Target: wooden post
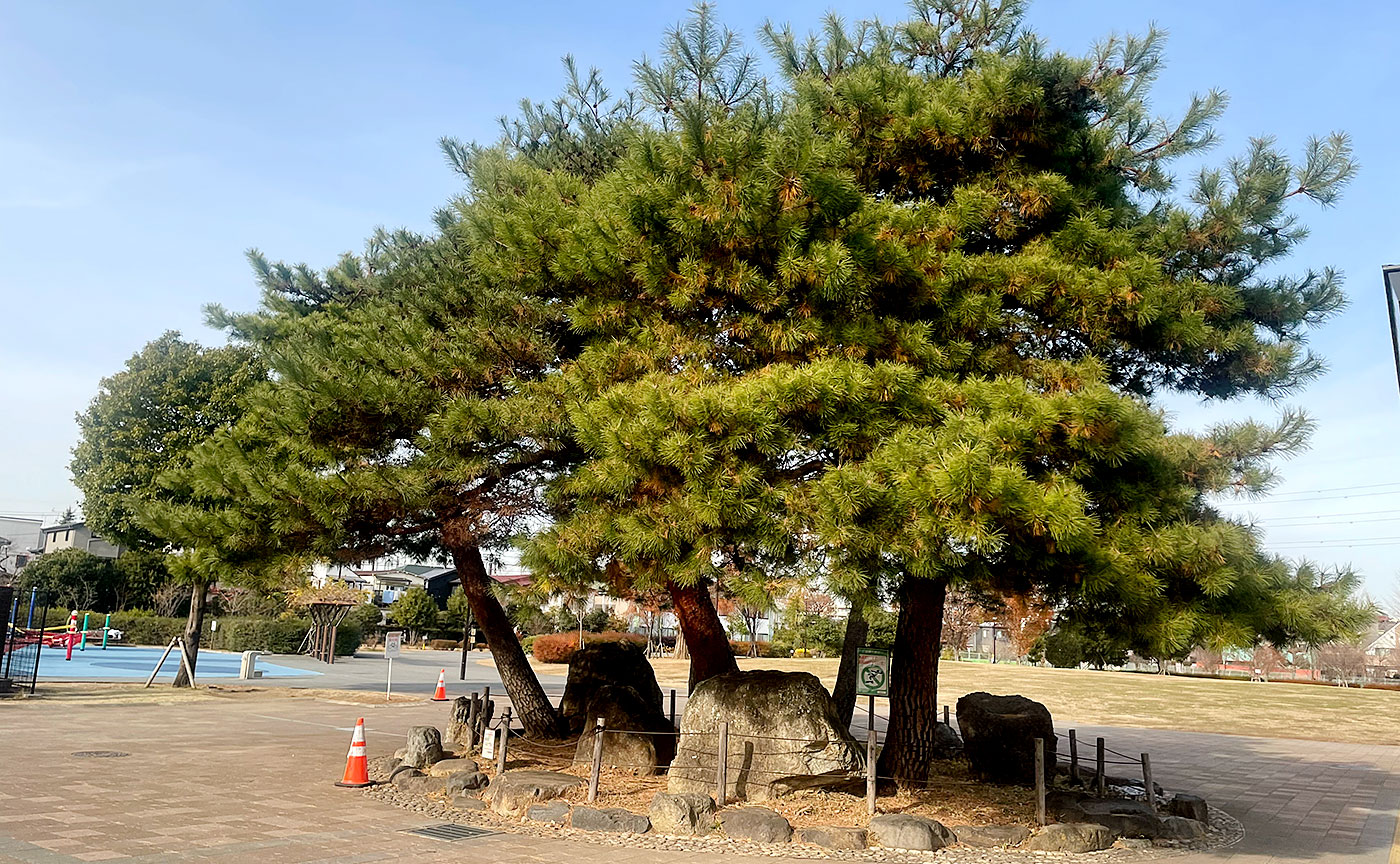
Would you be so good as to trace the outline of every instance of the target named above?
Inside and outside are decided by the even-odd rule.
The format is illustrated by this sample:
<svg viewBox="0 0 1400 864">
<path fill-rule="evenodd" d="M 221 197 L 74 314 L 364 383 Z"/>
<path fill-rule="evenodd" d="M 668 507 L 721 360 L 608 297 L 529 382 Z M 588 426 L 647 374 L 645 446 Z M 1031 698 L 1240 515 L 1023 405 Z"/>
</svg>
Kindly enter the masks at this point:
<svg viewBox="0 0 1400 864">
<path fill-rule="evenodd" d="M 1035 777 L 1036 813 L 1037 823 L 1042 826 L 1046 824 L 1045 747 L 1045 739 L 1038 737 L 1034 739 L 1035 755 L 1034 761 Z"/>
<path fill-rule="evenodd" d="M 194 672 L 189 663 L 188 657 L 185 650 L 185 644 L 182 637 L 176 637 L 180 652 L 180 659 L 189 681 L 189 685 L 191 689 L 196 689 L 197 685 L 195 679 Z"/>
<path fill-rule="evenodd" d="M 465 681 L 467 667 L 470 636 L 470 625 L 465 623 L 464 628 L 463 648 L 462 653 L 459 680 Z"/>
<path fill-rule="evenodd" d="M 1097 795 L 1102 798 L 1106 796 L 1105 755 L 1105 742 L 1102 737 L 1098 737 L 1096 743 L 1096 787 Z"/>
<path fill-rule="evenodd" d="M 873 730 L 875 727 L 875 712 L 874 708 L 875 704 L 875 696 L 871 694 L 868 698 L 868 704 L 867 708 L 868 712 L 867 723 L 867 728 Z"/>
<path fill-rule="evenodd" d="M 145 684 L 145 688 L 149 688 L 152 684 L 166 660 L 176 644 L 179 637 L 173 637 L 161 657 L 157 665 L 149 677 Z"/>
<path fill-rule="evenodd" d="M 506 769 L 507 752 L 508 740 L 510 732 L 511 716 L 511 710 L 508 706 L 504 712 L 502 721 L 499 728 L 500 732 L 499 749 L 497 755 L 497 775 L 503 774 Z"/>
<path fill-rule="evenodd" d="M 481 737 L 478 727 L 481 706 L 479 694 L 473 690 L 470 699 L 468 721 L 468 733 L 469 739 L 467 743 L 469 749 L 479 744 Z"/>
<path fill-rule="evenodd" d="M 1157 809 L 1154 786 L 1150 761 L 1149 754 L 1141 753 L 1141 760 L 1145 791 L 1146 801 L 1153 812 L 1155 813 Z"/>
<path fill-rule="evenodd" d="M 867 808 L 868 814 L 873 816 L 876 811 L 877 798 L 876 751 L 877 737 L 875 728 L 868 729 L 866 753 L 867 760 L 866 777 L 866 786 Z"/>
<path fill-rule="evenodd" d="M 1070 773 L 1072 781 L 1078 785 L 1080 778 L 1076 730 L 1070 729 L 1068 735 L 1069 735 L 1070 757 Z"/>
<path fill-rule="evenodd" d="M 670 691 L 670 721 L 673 728 L 676 728 L 676 689 L 672 688 Z"/>
<path fill-rule="evenodd" d="M 590 804 L 596 801 L 599 783 L 605 722 L 602 716 L 596 718 L 591 769 L 587 796 L 587 800 Z"/>
<path fill-rule="evenodd" d="M 727 799 L 727 760 L 728 738 L 728 721 L 720 723 L 718 738 L 716 775 L 716 804 L 722 807 Z"/>
<path fill-rule="evenodd" d="M 483 689 L 481 712 L 479 719 L 480 727 L 478 738 L 482 737 L 487 729 L 489 729 L 492 719 L 490 707 L 490 687 L 486 685 Z"/>
<path fill-rule="evenodd" d="M 943 711 L 943 719 L 944 725 L 951 728 L 950 717 L 950 707 L 945 704 Z"/>
</svg>

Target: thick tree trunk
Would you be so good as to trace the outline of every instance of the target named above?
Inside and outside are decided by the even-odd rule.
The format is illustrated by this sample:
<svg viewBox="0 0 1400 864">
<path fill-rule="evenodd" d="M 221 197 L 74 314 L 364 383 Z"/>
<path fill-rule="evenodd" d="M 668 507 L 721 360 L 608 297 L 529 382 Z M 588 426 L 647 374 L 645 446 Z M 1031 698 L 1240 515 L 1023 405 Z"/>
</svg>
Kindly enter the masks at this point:
<svg viewBox="0 0 1400 864">
<path fill-rule="evenodd" d="M 208 585 L 201 582 L 192 586 L 190 607 L 183 636 L 185 651 L 190 669 L 197 675 L 197 658 L 207 597 Z M 181 664 L 176 674 L 173 686 L 180 687 L 191 687 L 192 683 L 187 675 L 183 664 Z"/>
<path fill-rule="evenodd" d="M 450 549 L 471 613 L 487 643 L 515 713 L 522 723 L 527 734 L 534 737 L 555 737 L 561 732 L 560 716 L 545 693 L 528 661 L 506 613 L 491 590 L 492 581 L 486 570 L 479 547 L 461 546 Z"/>
<path fill-rule="evenodd" d="M 836 706 L 838 716 L 845 727 L 850 728 L 857 699 L 857 655 L 860 648 L 864 647 L 870 624 L 864 615 L 863 608 L 853 604 L 848 614 L 844 636 L 838 673 L 832 695 Z"/>
<path fill-rule="evenodd" d="M 900 608 L 893 654 L 890 693 L 890 723 L 884 749 L 879 760 L 879 773 L 904 785 L 922 787 L 928 780 L 936 750 L 936 725 L 938 721 L 937 678 L 943 612 L 948 582 L 947 578 L 927 579 L 905 575 L 900 593 Z"/>
<path fill-rule="evenodd" d="M 698 684 L 717 675 L 739 670 L 729 643 L 727 633 L 705 586 L 684 586 L 668 581 L 667 585 L 691 661 L 688 691 L 692 692 Z"/>
</svg>

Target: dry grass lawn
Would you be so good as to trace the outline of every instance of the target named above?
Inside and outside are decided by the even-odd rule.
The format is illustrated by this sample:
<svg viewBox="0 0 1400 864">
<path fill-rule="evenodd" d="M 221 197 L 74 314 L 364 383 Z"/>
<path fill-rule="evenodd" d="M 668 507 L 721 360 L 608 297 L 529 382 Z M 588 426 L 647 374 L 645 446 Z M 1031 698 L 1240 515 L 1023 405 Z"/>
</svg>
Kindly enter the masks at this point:
<svg viewBox="0 0 1400 864">
<path fill-rule="evenodd" d="M 1400 725 L 1393 720 L 1400 712 L 1400 692 L 1279 683 L 1266 684 L 1213 679 L 944 661 L 940 665 L 939 702 L 952 705 L 963 694 L 980 690 L 1001 694 L 1018 693 L 1046 704 L 1059 725 L 1070 724 L 1122 726 L 1234 734 L 1250 736 L 1400 745 Z M 835 682 L 837 659 L 744 659 L 739 660 L 742 669 L 762 668 L 812 672 L 829 687 Z M 686 686 L 688 661 L 653 660 L 662 688 Z M 883 700 L 877 700 L 876 712 L 887 715 Z"/>
</svg>

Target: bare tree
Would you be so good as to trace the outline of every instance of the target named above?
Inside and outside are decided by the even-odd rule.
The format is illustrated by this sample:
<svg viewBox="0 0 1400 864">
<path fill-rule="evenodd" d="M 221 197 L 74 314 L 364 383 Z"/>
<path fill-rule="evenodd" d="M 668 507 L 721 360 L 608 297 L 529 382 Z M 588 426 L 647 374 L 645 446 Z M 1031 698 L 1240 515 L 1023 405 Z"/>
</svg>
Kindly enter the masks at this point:
<svg viewBox="0 0 1400 864">
<path fill-rule="evenodd" d="M 965 650 L 970 640 L 987 616 L 986 611 L 966 594 L 958 591 L 950 591 L 945 602 L 943 617 L 942 642 L 943 646 L 952 649 L 953 659 L 958 659 L 960 652 Z"/>
<path fill-rule="evenodd" d="M 1050 628 L 1054 615 L 1053 609 L 1041 599 L 1033 595 L 1013 595 L 1002 598 L 1002 607 L 996 617 L 997 622 L 1004 630 L 1018 658 L 1024 659 L 1032 652 L 1037 642 Z"/>
<path fill-rule="evenodd" d="M 1353 682 L 1360 683 L 1360 679 L 1364 678 L 1367 666 L 1365 652 L 1359 645 L 1335 642 L 1320 647 L 1317 651 L 1317 665 L 1326 678 L 1335 680 L 1344 687 Z"/>
</svg>

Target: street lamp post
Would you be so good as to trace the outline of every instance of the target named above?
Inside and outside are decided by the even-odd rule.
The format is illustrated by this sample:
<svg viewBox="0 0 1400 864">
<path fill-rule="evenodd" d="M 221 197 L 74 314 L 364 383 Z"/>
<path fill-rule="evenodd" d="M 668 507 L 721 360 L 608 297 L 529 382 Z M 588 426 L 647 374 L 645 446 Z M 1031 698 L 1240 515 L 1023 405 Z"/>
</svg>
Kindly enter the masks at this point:
<svg viewBox="0 0 1400 864">
<path fill-rule="evenodd" d="M 1397 376 L 1397 386 L 1400 386 L 1400 333 L 1397 329 L 1397 314 L 1396 307 L 1397 297 L 1400 297 L 1400 265 L 1383 265 L 1383 277 L 1385 282 L 1386 300 L 1392 344 Z"/>
</svg>

